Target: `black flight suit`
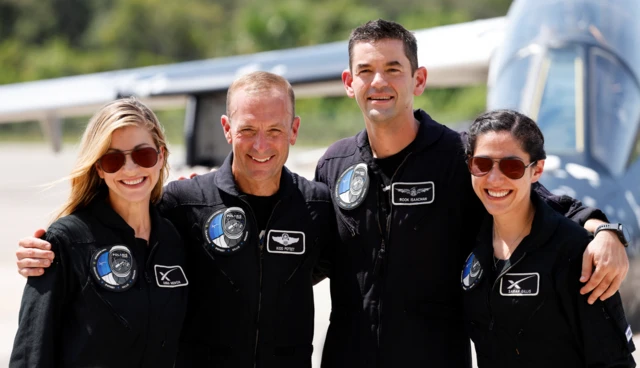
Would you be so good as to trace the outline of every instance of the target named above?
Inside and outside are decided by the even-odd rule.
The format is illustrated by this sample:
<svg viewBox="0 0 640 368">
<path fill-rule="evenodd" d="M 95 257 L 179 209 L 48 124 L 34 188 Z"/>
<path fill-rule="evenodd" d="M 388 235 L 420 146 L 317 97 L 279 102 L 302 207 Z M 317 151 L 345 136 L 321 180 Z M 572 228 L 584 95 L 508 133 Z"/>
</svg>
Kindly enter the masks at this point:
<svg viewBox="0 0 640 368">
<path fill-rule="evenodd" d="M 470 335 L 475 345 L 479 367 L 502 368 L 534 367 L 559 368 L 584 367 L 636 367 L 631 353 L 635 350 L 630 327 L 625 317 L 619 292 L 604 302 L 598 300 L 593 306 L 587 303 L 588 295 L 580 295 L 579 290 L 582 285 L 579 281 L 581 270 L 583 253 L 591 238 L 588 232 L 575 223 L 559 214 L 542 201 L 537 193 L 532 192 L 532 200 L 536 209 L 530 234 L 524 238 L 506 264 L 494 261 L 492 241 L 493 217 L 487 216 L 472 253 L 479 260 L 480 267 L 473 270 L 474 281 L 467 281 L 464 293 L 464 307 Z M 470 272 L 463 272 L 463 277 Z"/>
<path fill-rule="evenodd" d="M 334 202 L 341 243 L 332 252 L 331 289 L 332 305 L 331 320 L 323 352 L 322 367 L 414 367 L 418 366 L 441 367 L 469 367 L 471 363 L 469 339 L 465 331 L 460 286 L 460 267 L 468 253 L 486 212 L 472 189 L 460 134 L 432 120 L 424 111 L 416 110 L 413 115 L 421 124 L 409 152 L 391 178 L 386 178 L 374 161 L 366 130 L 332 145 L 318 163 L 315 179 L 328 185 Z M 338 197 L 348 202 L 352 198 L 344 196 L 340 180 L 349 172 L 348 168 L 361 163 L 367 164 L 369 181 L 366 196 L 361 204 L 347 209 L 340 207 Z M 577 203 L 554 197 L 554 205 L 575 217 L 584 214 L 583 208 Z"/>
<path fill-rule="evenodd" d="M 150 206 L 152 226 L 148 247 L 145 240 L 135 238 L 134 230 L 107 204 L 103 193 L 86 208 L 58 220 L 49 227 L 44 237 L 52 246 L 55 256 L 53 264 L 39 277 L 30 277 L 25 288 L 20 311 L 19 325 L 9 367 L 173 367 L 178 347 L 178 342 L 186 310 L 188 281 L 184 271 L 185 255 L 180 237 L 171 223 L 159 215 L 154 206 Z M 122 284 L 113 281 L 118 267 L 129 272 L 119 273 Z M 103 278 L 94 277 L 93 272 L 98 272 Z M 112 271 L 107 274 L 100 271 L 105 269 Z"/>
<path fill-rule="evenodd" d="M 283 168 L 277 200 L 263 233 L 258 231 L 254 213 L 247 200 L 247 196 L 238 191 L 231 170 L 232 154 L 218 170 L 186 181 L 174 181 L 167 186 L 160 206 L 162 213 L 174 223 L 182 235 L 187 248 L 188 263 L 191 277 L 189 306 L 176 367 L 311 367 L 314 314 L 312 273 L 323 244 L 336 239 L 335 218 L 326 185 L 309 181 Z"/>
</svg>

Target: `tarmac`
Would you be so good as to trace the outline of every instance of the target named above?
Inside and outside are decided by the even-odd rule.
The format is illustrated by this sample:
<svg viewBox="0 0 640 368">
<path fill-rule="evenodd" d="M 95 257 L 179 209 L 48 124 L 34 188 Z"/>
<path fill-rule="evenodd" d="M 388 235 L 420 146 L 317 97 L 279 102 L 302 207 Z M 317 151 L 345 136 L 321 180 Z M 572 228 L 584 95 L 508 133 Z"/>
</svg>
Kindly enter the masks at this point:
<svg viewBox="0 0 640 368">
<path fill-rule="evenodd" d="M 0 287 L 4 302 L 0 303 L 0 366 L 7 367 L 18 322 L 18 314 L 22 292 L 26 279 L 19 275 L 15 263 L 15 252 L 19 239 L 30 235 L 39 228 L 46 228 L 51 220 L 54 210 L 61 205 L 68 193 L 68 184 L 64 182 L 55 182 L 69 173 L 74 163 L 77 152 L 75 147 L 65 146 L 61 152 L 55 154 L 46 144 L 17 144 L 2 142 L 0 146 Z M 324 281 L 314 287 L 316 307 L 313 367 L 319 367 L 322 346 L 328 325 L 331 306 L 328 281 Z M 317 160 L 324 150 L 320 149 L 311 150 L 294 147 L 287 162 L 287 167 L 305 177 L 312 179 Z M 182 146 L 170 147 L 171 179 L 175 179 L 182 175 L 187 177 L 191 172 L 204 173 L 209 169 L 201 167 L 190 168 L 183 165 L 185 155 Z M 634 342 L 640 347 L 640 335 L 634 335 Z M 640 362 L 640 353 L 636 352 L 633 357 Z"/>
</svg>

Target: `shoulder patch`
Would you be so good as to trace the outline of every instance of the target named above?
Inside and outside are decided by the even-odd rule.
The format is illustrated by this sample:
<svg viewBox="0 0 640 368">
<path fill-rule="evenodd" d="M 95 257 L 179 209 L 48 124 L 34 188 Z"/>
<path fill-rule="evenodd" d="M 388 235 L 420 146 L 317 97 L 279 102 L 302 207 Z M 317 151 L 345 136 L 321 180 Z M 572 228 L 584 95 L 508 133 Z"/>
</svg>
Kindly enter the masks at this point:
<svg viewBox="0 0 640 368">
<path fill-rule="evenodd" d="M 364 162 L 351 166 L 344 171 L 342 173 L 336 181 L 333 195 L 334 199 L 339 207 L 346 210 L 350 210 L 356 208 L 361 204 L 362 204 L 367 194 L 370 182 L 368 174 L 368 167 Z"/>
<path fill-rule="evenodd" d="M 232 207 L 219 210 L 209 217 L 203 227 L 204 235 L 208 246 L 215 252 L 219 254 L 230 254 L 242 249 L 245 245 L 249 234 L 247 220 L 244 210 L 239 207 Z"/>
<path fill-rule="evenodd" d="M 479 261 L 473 252 L 467 257 L 461 275 L 461 285 L 463 290 L 467 291 L 472 289 L 481 281 L 483 274 L 483 269 Z"/>
<path fill-rule="evenodd" d="M 138 275 L 138 271 L 136 262 L 129 248 L 123 245 L 115 245 L 95 251 L 92 256 L 90 265 L 91 273 L 96 282 L 103 288 L 107 290 L 120 292 L 131 288 L 136 282 Z"/>
</svg>

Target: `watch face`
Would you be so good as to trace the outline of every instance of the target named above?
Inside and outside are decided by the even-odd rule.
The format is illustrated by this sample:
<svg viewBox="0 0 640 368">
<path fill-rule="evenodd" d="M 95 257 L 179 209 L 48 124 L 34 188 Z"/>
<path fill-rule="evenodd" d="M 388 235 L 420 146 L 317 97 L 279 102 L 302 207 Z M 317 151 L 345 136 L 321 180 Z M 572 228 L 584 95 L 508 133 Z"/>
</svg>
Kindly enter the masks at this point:
<svg viewBox="0 0 640 368">
<path fill-rule="evenodd" d="M 620 240 L 622 241 L 623 245 L 627 246 L 630 238 L 630 235 L 626 227 L 625 228 L 622 224 L 618 224 L 618 233 L 621 238 Z"/>
</svg>

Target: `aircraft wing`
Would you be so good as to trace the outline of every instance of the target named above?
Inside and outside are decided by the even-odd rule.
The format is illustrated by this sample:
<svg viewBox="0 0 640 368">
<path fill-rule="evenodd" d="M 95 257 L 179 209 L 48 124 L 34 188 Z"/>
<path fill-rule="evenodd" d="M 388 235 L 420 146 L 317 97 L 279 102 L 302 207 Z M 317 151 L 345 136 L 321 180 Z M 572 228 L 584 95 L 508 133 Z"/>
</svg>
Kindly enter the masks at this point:
<svg viewBox="0 0 640 368">
<path fill-rule="evenodd" d="M 345 94 L 341 81 L 341 73 L 348 65 L 347 41 L 245 55 L 99 73 L 14 84 L 0 85 L 0 123 L 34 120 L 47 121 L 54 118 L 92 114 L 99 106 L 118 97 L 132 95 L 139 97 L 153 108 L 172 107 L 185 104 L 186 96 L 202 93 L 223 92 L 238 75 L 257 70 L 269 71 L 282 75 L 292 83 L 299 97 L 318 96 L 340 96 Z M 503 17 L 419 30 L 415 32 L 419 45 L 419 63 L 428 68 L 428 87 L 452 87 L 486 83 L 490 57 L 502 40 L 507 19 Z"/>
</svg>

